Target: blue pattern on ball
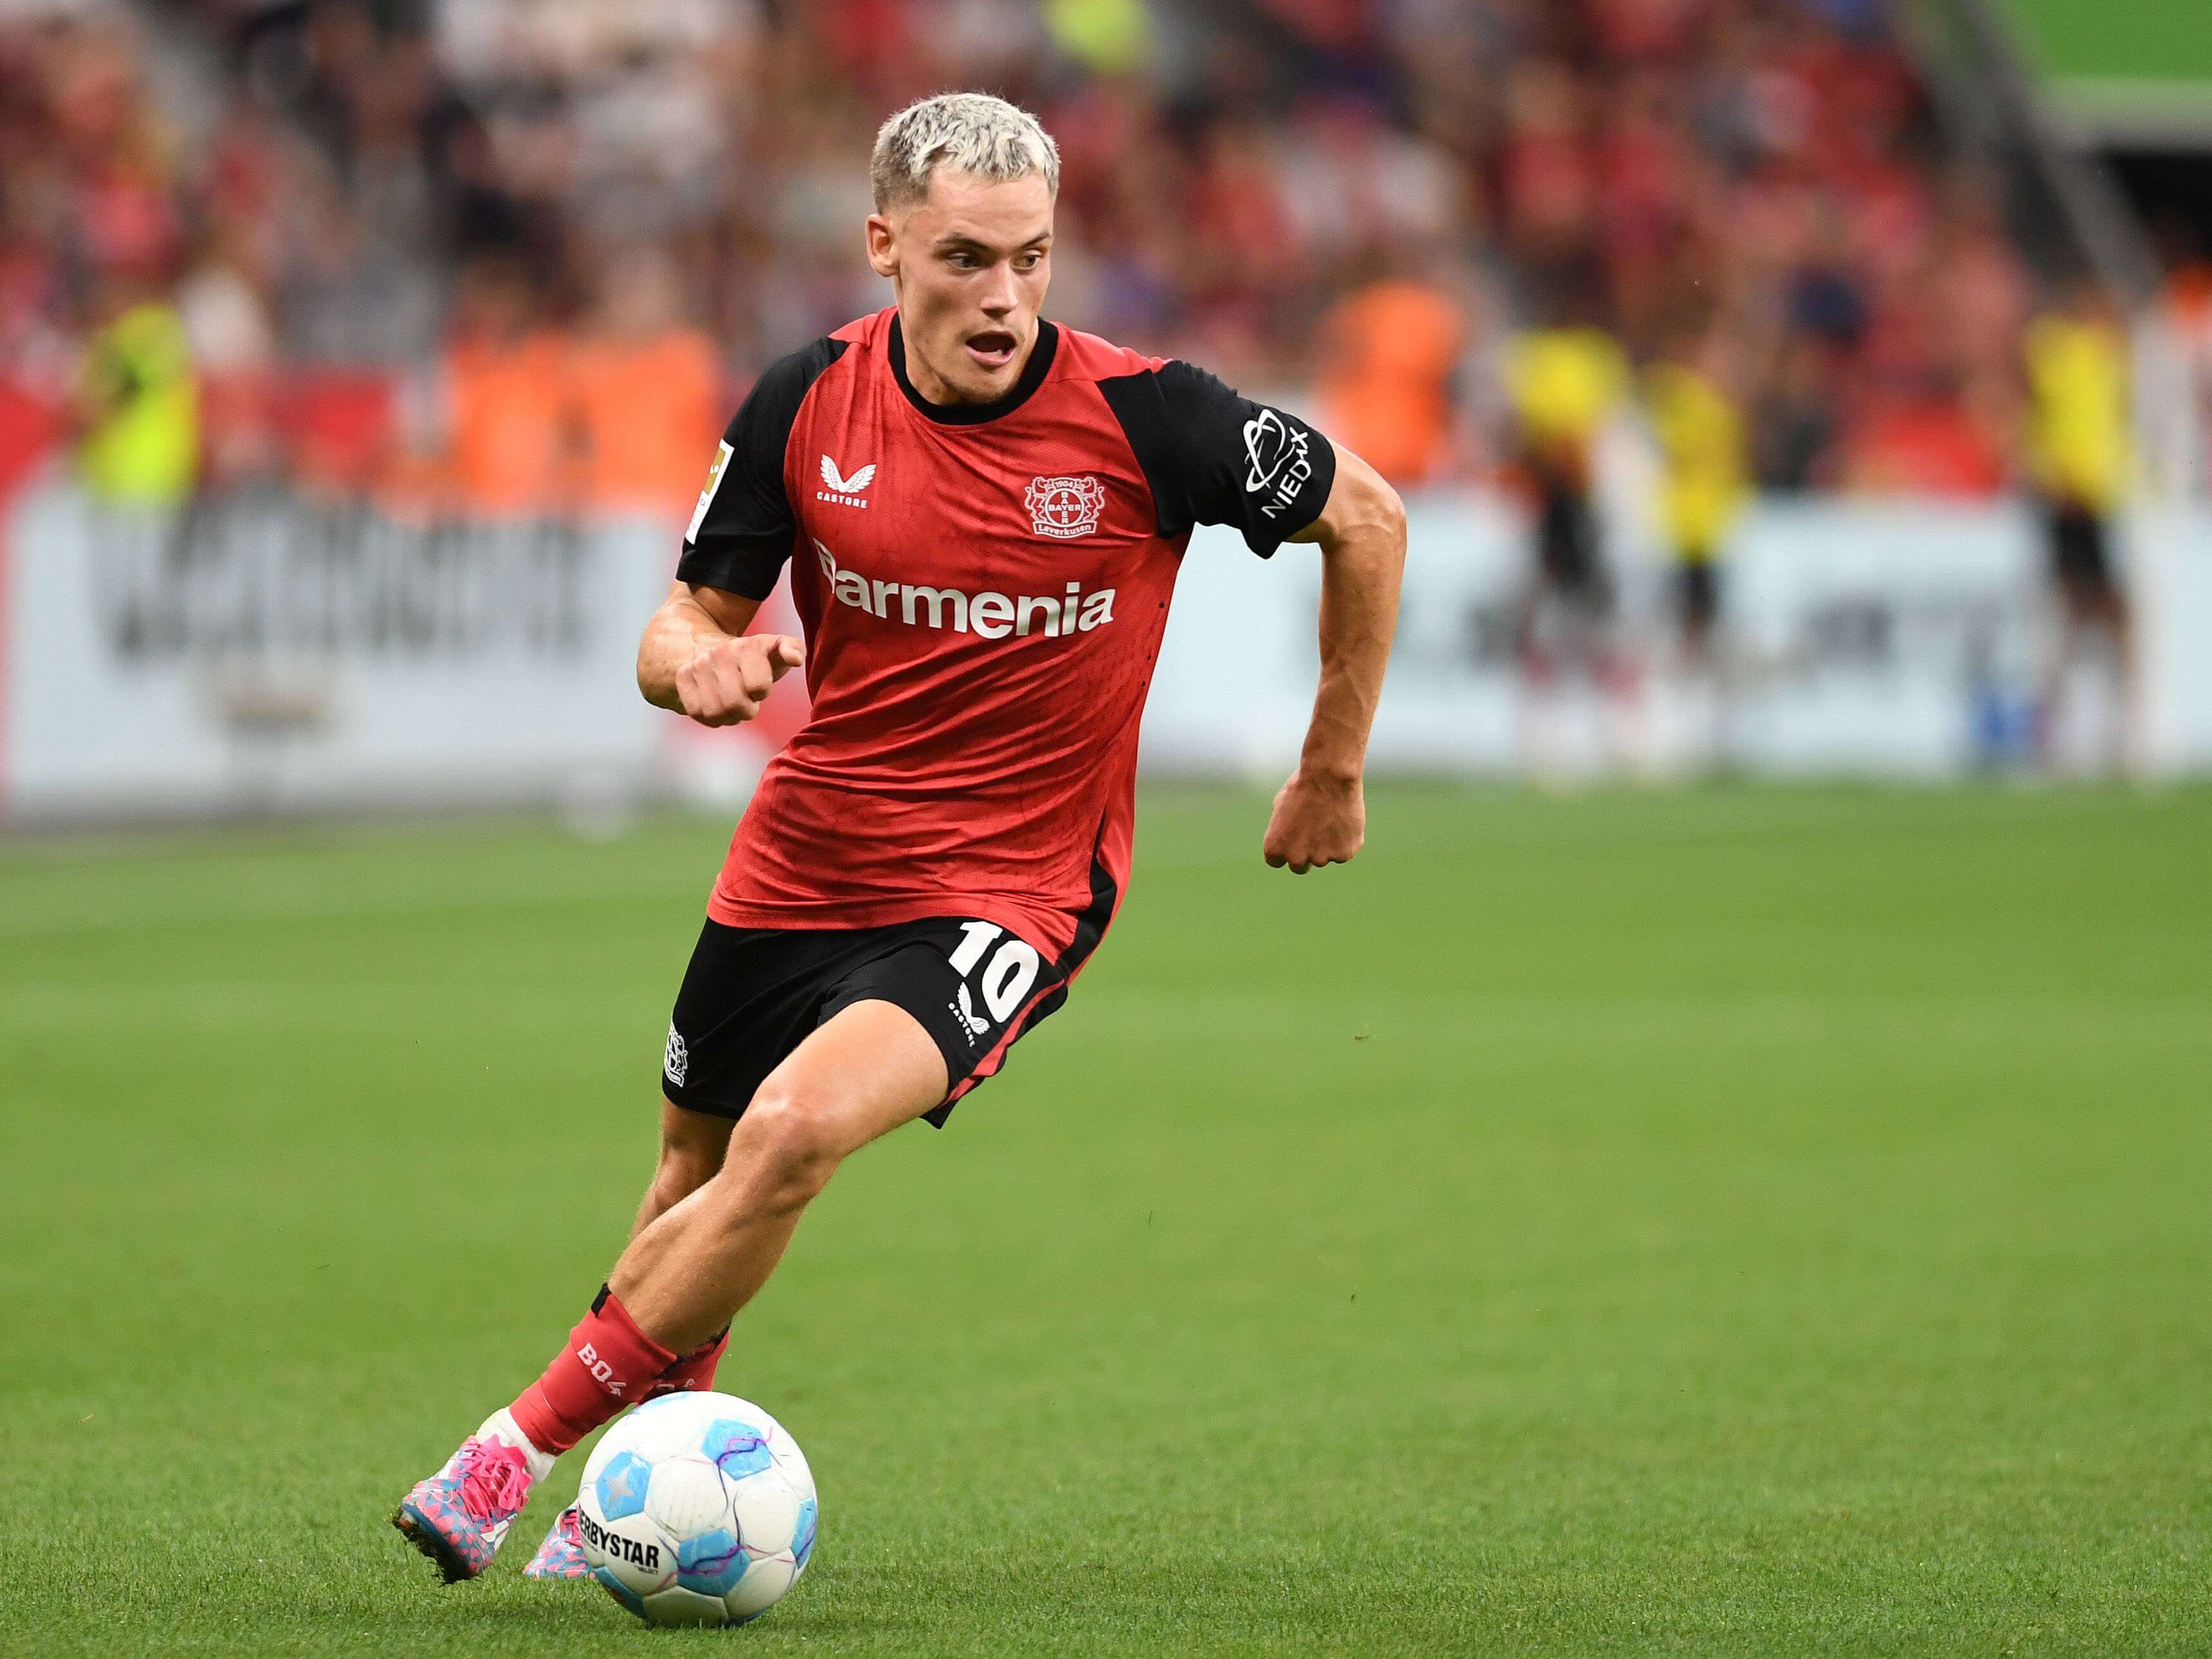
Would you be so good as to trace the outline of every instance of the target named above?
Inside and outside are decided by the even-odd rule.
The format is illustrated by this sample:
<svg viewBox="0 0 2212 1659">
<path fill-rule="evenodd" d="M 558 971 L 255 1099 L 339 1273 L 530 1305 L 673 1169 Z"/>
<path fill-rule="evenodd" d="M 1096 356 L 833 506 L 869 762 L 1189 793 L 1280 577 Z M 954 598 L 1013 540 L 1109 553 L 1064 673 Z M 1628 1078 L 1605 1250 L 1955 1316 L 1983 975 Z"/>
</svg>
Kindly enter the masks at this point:
<svg viewBox="0 0 2212 1659">
<path fill-rule="evenodd" d="M 703 1455 L 716 1463 L 726 1478 L 735 1480 L 770 1468 L 774 1460 L 766 1440 L 757 1427 L 739 1420 L 724 1419 L 714 1423 L 704 1434 L 702 1444 Z"/>
<path fill-rule="evenodd" d="M 809 1497 L 802 1501 L 793 1536 L 792 1552 L 796 1565 L 801 1569 L 805 1568 L 816 1540 L 818 1515 L 817 1499 Z"/>
<path fill-rule="evenodd" d="M 651 1465 L 633 1451 L 623 1451 L 611 1459 L 596 1479 L 595 1492 L 602 1516 L 610 1522 L 641 1513 L 651 1474 Z"/>
<path fill-rule="evenodd" d="M 684 1541 L 678 1546 L 677 1583 L 684 1588 L 712 1596 L 725 1596 L 738 1585 L 751 1563 L 736 1535 L 726 1528 L 719 1528 Z"/>
<path fill-rule="evenodd" d="M 617 1577 L 609 1567 L 597 1566 L 592 1569 L 593 1577 L 610 1594 L 633 1613 L 642 1619 L 647 1616 L 641 1597 Z"/>
</svg>

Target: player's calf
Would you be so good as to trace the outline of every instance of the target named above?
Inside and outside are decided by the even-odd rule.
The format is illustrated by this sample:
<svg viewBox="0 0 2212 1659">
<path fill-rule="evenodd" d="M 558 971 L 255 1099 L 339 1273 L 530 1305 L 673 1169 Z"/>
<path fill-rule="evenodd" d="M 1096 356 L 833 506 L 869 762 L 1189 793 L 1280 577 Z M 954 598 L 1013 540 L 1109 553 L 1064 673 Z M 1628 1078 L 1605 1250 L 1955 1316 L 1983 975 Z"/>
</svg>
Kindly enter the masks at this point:
<svg viewBox="0 0 2212 1659">
<path fill-rule="evenodd" d="M 592 1574 L 582 1551 L 578 1508 L 573 1502 L 558 1515 L 545 1537 L 524 1569 L 525 1577 L 544 1580 L 588 1579 Z M 641 1404 L 672 1393 L 712 1391 L 718 1365 L 729 1344 L 727 1327 L 712 1340 L 677 1358 L 647 1389 Z"/>
<path fill-rule="evenodd" d="M 806 1206 L 823 1190 L 843 1158 L 872 1135 L 856 1138 L 833 1092 L 772 1077 L 756 1094 L 733 1133 L 723 1167 L 713 1180 L 637 1237 L 610 1279 L 614 1292 L 641 1323 L 679 1342 L 702 1340 L 749 1302 L 776 1267 Z"/>
</svg>

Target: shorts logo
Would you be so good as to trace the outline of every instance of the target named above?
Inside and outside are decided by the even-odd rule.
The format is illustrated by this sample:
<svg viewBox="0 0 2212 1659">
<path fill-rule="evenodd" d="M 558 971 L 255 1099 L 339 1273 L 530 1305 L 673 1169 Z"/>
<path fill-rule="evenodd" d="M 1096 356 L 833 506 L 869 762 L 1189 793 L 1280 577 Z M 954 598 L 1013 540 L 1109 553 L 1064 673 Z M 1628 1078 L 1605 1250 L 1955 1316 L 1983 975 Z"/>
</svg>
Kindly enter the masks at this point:
<svg viewBox="0 0 2212 1659">
<path fill-rule="evenodd" d="M 1249 469 L 1243 484 L 1249 495 L 1262 498 L 1261 512 L 1265 518 L 1277 518 L 1292 504 L 1304 483 L 1314 474 L 1308 432 L 1287 423 L 1277 411 L 1263 407 L 1243 428 Z"/>
<path fill-rule="evenodd" d="M 1028 489 L 1025 502 L 1032 516 L 1034 532 L 1065 540 L 1093 533 L 1098 526 L 1106 499 L 1104 485 L 1093 475 L 1076 477 L 1036 477 Z"/>
<path fill-rule="evenodd" d="M 947 1005 L 960 1020 L 969 1039 L 971 1046 L 988 1031 L 988 1024 L 975 1012 L 968 985 L 963 981 L 957 988 L 957 1002 Z"/>
<path fill-rule="evenodd" d="M 975 1011 L 969 990 L 971 981 L 979 989 L 990 1021 L 1001 1024 L 1012 1020 L 1024 1007 L 1042 966 L 1038 951 L 997 924 L 979 920 L 961 922 L 963 942 L 948 957 L 949 964 L 960 980 L 957 1003 L 949 1005 L 973 1037 L 981 1036 L 990 1026 Z"/>
<path fill-rule="evenodd" d="M 684 1086 L 688 1067 L 688 1051 L 684 1039 L 672 1023 L 667 1036 L 664 1060 L 664 1072 L 668 1080 L 678 1087 Z"/>
</svg>

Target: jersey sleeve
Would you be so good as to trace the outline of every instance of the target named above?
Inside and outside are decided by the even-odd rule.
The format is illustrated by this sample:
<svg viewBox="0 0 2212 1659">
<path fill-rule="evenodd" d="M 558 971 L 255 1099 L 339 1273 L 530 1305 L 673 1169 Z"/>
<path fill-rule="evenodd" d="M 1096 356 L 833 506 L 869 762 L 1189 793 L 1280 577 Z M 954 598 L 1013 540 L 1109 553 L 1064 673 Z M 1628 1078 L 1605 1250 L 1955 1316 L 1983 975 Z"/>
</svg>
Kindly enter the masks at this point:
<svg viewBox="0 0 2212 1659">
<path fill-rule="evenodd" d="M 1214 376 L 1178 359 L 1154 371 L 1101 382 L 1102 390 L 1124 429 L 1152 489 L 1162 536 L 1176 538 L 1198 524 L 1233 526 L 1254 552 L 1265 558 L 1320 516 L 1334 484 L 1337 459 L 1328 437 L 1299 417 L 1279 408 L 1247 399 Z"/>
<path fill-rule="evenodd" d="M 726 429 L 685 535 L 677 579 L 690 586 L 712 587 L 758 600 L 768 598 L 794 544 L 798 526 L 784 483 L 785 454 L 801 406 L 815 380 L 842 353 L 845 343 L 824 338 L 775 362 L 761 376 Z"/>
</svg>

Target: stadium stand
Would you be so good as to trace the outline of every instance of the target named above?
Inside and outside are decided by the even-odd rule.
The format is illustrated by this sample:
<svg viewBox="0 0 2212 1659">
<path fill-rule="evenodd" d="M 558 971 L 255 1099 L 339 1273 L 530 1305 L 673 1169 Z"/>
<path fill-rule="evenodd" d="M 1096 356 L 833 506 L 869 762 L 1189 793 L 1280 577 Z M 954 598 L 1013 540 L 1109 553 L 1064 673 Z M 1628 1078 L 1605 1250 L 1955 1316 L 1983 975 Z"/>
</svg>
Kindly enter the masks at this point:
<svg viewBox="0 0 2212 1659">
<path fill-rule="evenodd" d="M 546 493 L 683 501 L 716 409 L 779 351 L 879 301 L 850 246 L 864 207 L 854 163 L 884 109 L 948 82 L 988 82 L 1038 108 L 1067 152 L 1057 310 L 1103 331 L 1270 389 L 1315 386 L 1352 441 L 1408 483 L 1489 475 L 1509 459 L 1500 333 L 1575 298 L 1639 360 L 1697 317 L 1717 327 L 1765 486 L 1990 494 L 2012 477 L 2023 388 L 2016 347 L 2038 294 L 1990 180 L 1948 147 L 1910 59 L 1869 0 L 1285 0 L 1204 9 L 1120 0 L 810 0 L 420 5 L 206 0 L 131 10 L 74 5 L 1 23 L 0 441 L 18 455 L 68 430 L 142 494 L 276 469 L 319 487 L 434 486 L 491 511 Z M 606 419 L 610 399 L 647 413 L 635 424 Z"/>
</svg>

